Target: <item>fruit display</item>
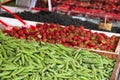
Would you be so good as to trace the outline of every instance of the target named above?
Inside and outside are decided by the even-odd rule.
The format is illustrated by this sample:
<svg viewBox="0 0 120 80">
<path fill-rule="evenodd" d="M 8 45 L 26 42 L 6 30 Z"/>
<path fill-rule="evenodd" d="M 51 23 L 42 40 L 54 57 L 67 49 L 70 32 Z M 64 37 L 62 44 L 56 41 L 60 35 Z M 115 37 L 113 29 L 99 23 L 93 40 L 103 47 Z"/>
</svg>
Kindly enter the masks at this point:
<svg viewBox="0 0 120 80">
<path fill-rule="evenodd" d="M 91 18 L 91 17 L 95 18 L 93 17 L 97 17 L 103 20 L 105 18 L 106 14 L 110 20 L 113 20 L 118 21 L 116 20 L 120 21 L 120 14 L 110 13 L 112 12 L 106 12 L 102 10 L 98 9 L 94 10 L 96 9 L 90 9 L 79 7 L 71 7 L 70 14 L 72 15 L 76 14 L 74 15 L 78 14 L 82 14 L 83 16 L 86 15 Z"/>
<path fill-rule="evenodd" d="M 47 42 L 55 44 L 56 43 L 63 44 L 64 46 L 71 47 L 77 47 L 82 48 L 93 49 L 109 51 L 114 52 L 116 48 L 119 38 L 117 36 L 113 35 L 110 37 L 105 34 L 96 32 L 94 33 L 90 30 L 85 30 L 83 26 L 81 26 L 78 28 L 73 26 L 73 25 L 62 27 L 61 25 L 52 23 L 51 24 L 45 23 L 43 24 L 37 24 L 36 28 L 33 30 L 32 30 L 28 28 L 23 27 L 21 28 L 16 28 L 14 27 L 12 31 L 4 30 L 4 33 L 7 33 L 8 36 L 11 36 L 22 39 L 21 38 L 29 40 L 36 40 L 38 42 L 40 41 Z"/>
<path fill-rule="evenodd" d="M 89 0 L 91 1 L 87 0 L 83 1 L 77 0 L 79 1 L 74 0 L 70 0 L 69 2 L 65 0 L 62 0 L 61 3 L 58 3 L 56 2 L 57 5 L 55 6 L 57 11 L 61 11 L 67 13 L 71 13 L 71 15 L 76 14 L 82 14 L 83 16 L 85 15 L 89 15 L 91 17 L 98 17 L 102 19 L 105 19 L 103 18 L 107 15 L 110 20 L 116 20 L 120 21 L 120 13 L 119 15 L 120 11 L 120 1 L 118 0 L 115 1 L 115 0 L 110 1 L 112 0 L 107 1 L 109 0 L 100 0 L 94 1 L 96 0 Z"/>
<path fill-rule="evenodd" d="M 22 19 L 27 20 L 41 22 L 43 22 L 52 23 L 52 22 L 56 24 L 65 25 L 63 26 L 74 25 L 76 27 L 78 27 L 82 25 L 87 29 L 98 30 L 101 30 L 99 29 L 98 29 L 98 25 L 94 23 L 87 21 L 83 21 L 79 19 L 74 19 L 70 16 L 57 13 L 56 12 L 42 11 L 35 13 L 34 13 L 27 11 L 23 11 L 25 12 L 19 12 L 15 14 L 19 15 Z M 118 26 L 114 26 L 114 28 L 113 26 L 111 32 L 118 33 L 120 33 L 120 28 Z M 9 14 L 5 13 L 1 14 L 0 15 L 0 16 L 9 17 L 13 17 Z"/>
<path fill-rule="evenodd" d="M 78 49 L 79 50 L 75 50 L 71 48 L 67 48 L 59 44 L 52 44 L 41 42 L 38 43 L 34 41 L 27 41 L 23 39 L 18 39 L 11 37 L 7 36 L 1 32 L 0 33 L 0 80 L 75 80 L 89 80 L 109 80 L 112 73 L 113 69 L 115 65 L 115 60 L 113 59 L 108 59 L 107 57 L 101 56 L 95 53 L 89 51 Z"/>
</svg>

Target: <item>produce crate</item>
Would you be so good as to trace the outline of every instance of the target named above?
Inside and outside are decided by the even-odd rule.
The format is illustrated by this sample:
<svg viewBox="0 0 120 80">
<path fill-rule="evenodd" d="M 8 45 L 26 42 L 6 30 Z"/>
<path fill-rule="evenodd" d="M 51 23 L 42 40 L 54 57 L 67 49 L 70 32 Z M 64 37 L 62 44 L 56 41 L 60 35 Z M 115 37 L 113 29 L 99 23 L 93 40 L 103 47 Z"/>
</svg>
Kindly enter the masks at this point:
<svg viewBox="0 0 120 80">
<path fill-rule="evenodd" d="M 89 49 L 86 50 L 92 50 L 90 51 L 96 52 L 101 55 L 107 56 L 109 58 L 113 58 L 113 59 L 118 57 L 118 56 L 120 53 L 120 37 L 116 48 L 114 52 L 105 51 L 101 50 Z"/>
<path fill-rule="evenodd" d="M 115 57 L 113 58 L 116 59 L 116 62 L 115 63 L 114 68 L 111 75 L 110 80 L 118 80 L 118 78 L 120 70 L 120 54 L 117 55 L 114 55 L 115 56 L 117 57 L 115 58 Z M 105 55 L 103 56 L 110 57 L 108 56 L 113 56 L 113 55 L 114 54 L 107 54 L 109 55 Z M 99 55 L 99 52 L 98 53 Z M 101 55 L 101 54 L 100 53 L 100 55 Z"/>
<path fill-rule="evenodd" d="M 113 58 L 117 55 L 120 54 L 120 34 L 113 33 L 101 31 L 96 31 L 98 32 L 106 34 L 107 36 L 111 36 L 114 35 L 118 36 L 119 40 L 117 44 L 116 48 L 114 52 L 105 51 L 97 50 L 92 50 L 98 52 L 103 55 L 107 55 L 107 53 L 112 55 L 109 55 L 109 58 Z"/>
<path fill-rule="evenodd" d="M 115 50 L 115 52 L 103 51 L 99 50 L 95 50 L 85 49 L 87 50 L 91 50 L 89 51 L 94 52 L 102 56 L 105 56 L 111 59 L 115 59 L 116 61 L 111 75 L 110 80 L 120 80 L 118 78 L 120 71 L 120 38 L 119 41 Z"/>
<path fill-rule="evenodd" d="M 115 65 L 111 76 L 110 80 L 117 80 L 119 75 L 120 69 L 120 55 L 118 55 L 118 57 L 116 59 Z"/>
<path fill-rule="evenodd" d="M 114 56 L 115 56 L 114 59 L 116 59 L 116 61 L 114 67 L 114 68 L 111 75 L 110 80 L 118 80 L 118 78 L 120 70 L 120 54 L 116 55 L 118 54 L 115 55 L 111 54 L 104 55 L 103 53 L 103 55 L 107 57 Z M 102 55 L 101 52 L 100 55 Z M 98 53 L 99 55 L 99 52 Z M 115 58 L 115 57 L 116 57 L 117 58 Z"/>
<path fill-rule="evenodd" d="M 106 55 L 110 58 L 116 58 L 120 52 L 120 38 L 120 34 L 107 32 L 101 31 L 92 30 L 93 34 L 94 32 L 103 33 L 110 37 L 113 35 L 118 36 L 119 38 L 119 39 L 118 43 L 114 52 L 105 51 L 101 50 L 90 49 L 86 49 L 89 50 L 99 53 L 101 55 L 105 55 L 106 57 Z M 23 25 L 17 20 L 12 18 L 0 17 L 0 19 L 1 19 L 6 22 L 10 25 L 14 26 L 18 26 L 18 27 Z M 39 23 L 39 24 L 43 24 L 43 23 L 31 21 L 24 20 L 26 23 L 34 25 L 34 26 Z M 84 49 L 83 47 L 82 49 Z M 63 27 L 64 27 L 64 26 L 63 25 Z M 110 55 L 109 56 L 109 54 L 110 54 Z"/>
</svg>

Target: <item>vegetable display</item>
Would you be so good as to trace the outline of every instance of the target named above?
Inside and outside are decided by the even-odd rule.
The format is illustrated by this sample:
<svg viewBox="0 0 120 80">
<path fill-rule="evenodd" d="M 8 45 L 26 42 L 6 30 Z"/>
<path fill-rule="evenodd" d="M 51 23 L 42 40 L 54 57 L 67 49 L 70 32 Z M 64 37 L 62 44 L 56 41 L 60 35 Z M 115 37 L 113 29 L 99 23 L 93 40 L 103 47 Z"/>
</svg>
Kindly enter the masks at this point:
<svg viewBox="0 0 120 80">
<path fill-rule="evenodd" d="M 112 60 L 94 53 L 84 50 L 76 50 L 69 48 L 63 46 L 59 44 L 52 44 L 41 42 L 38 43 L 34 41 L 30 41 L 30 42 L 23 39 L 18 39 L 11 37 L 7 36 L 1 32 L 0 33 L 0 80 L 109 80 L 111 73 L 113 69 L 115 60 Z"/>
<path fill-rule="evenodd" d="M 81 26 L 78 28 L 77 28 L 72 25 L 64 27 L 63 27 L 60 25 L 52 23 L 50 25 L 47 23 L 43 23 L 45 24 L 37 24 L 36 28 L 34 29 L 36 30 L 31 30 L 28 28 L 16 28 L 14 27 L 12 31 L 10 31 L 4 30 L 5 33 L 7 33 L 7 35 L 12 36 L 18 38 L 23 38 L 28 40 L 32 40 L 34 39 L 39 42 L 40 41 L 52 43 L 54 44 L 55 43 L 63 44 L 64 46 L 71 47 L 76 47 L 83 48 L 94 49 L 101 50 L 110 51 L 114 52 L 116 48 L 119 38 L 118 37 L 114 35 L 110 37 L 109 37 L 105 34 L 101 33 L 97 33 L 97 32 L 94 33 L 90 30 L 85 30 L 83 26 Z"/>
</svg>

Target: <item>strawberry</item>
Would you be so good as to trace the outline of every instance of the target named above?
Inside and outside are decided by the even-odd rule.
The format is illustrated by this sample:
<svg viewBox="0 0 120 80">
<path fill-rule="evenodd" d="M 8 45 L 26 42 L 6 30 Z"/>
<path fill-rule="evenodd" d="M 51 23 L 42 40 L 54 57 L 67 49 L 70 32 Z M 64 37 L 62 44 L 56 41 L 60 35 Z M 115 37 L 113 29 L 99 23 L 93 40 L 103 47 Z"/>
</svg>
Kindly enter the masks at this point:
<svg viewBox="0 0 120 80">
<path fill-rule="evenodd" d="M 79 28 L 80 31 L 84 31 L 84 27 L 81 25 Z"/>
<path fill-rule="evenodd" d="M 24 34 L 23 30 L 20 30 L 19 29 L 18 34 L 22 36 L 23 34 L 24 36 Z"/>
<path fill-rule="evenodd" d="M 20 36 L 15 32 L 13 32 L 13 37 L 19 38 L 18 37 Z"/>
</svg>

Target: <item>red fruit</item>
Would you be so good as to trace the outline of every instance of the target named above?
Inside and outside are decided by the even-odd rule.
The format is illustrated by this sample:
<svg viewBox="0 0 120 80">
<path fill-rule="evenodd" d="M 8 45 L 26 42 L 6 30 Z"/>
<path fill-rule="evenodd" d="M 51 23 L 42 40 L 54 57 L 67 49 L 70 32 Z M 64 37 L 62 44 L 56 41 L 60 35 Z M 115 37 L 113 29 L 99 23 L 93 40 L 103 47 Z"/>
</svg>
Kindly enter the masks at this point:
<svg viewBox="0 0 120 80">
<path fill-rule="evenodd" d="M 79 43 L 76 45 L 81 48 L 81 44 Z"/>
<path fill-rule="evenodd" d="M 36 28 L 39 28 L 43 26 L 42 24 L 36 24 Z"/>
<path fill-rule="evenodd" d="M 19 36 L 19 39 L 27 39 L 23 36 Z"/>
<path fill-rule="evenodd" d="M 83 42 L 81 41 L 83 40 L 79 38 L 77 41 L 79 43 Z"/>
<path fill-rule="evenodd" d="M 18 31 L 19 29 L 20 28 L 14 27 L 13 27 L 12 31 Z"/>
<path fill-rule="evenodd" d="M 73 25 L 71 25 L 69 26 L 70 30 L 74 30 L 75 28 L 75 26 Z"/>
<path fill-rule="evenodd" d="M 89 49 L 90 47 L 87 45 L 85 45 L 85 48 Z"/>
<path fill-rule="evenodd" d="M 58 33 L 59 35 L 59 30 L 54 30 L 54 34 Z"/>
<path fill-rule="evenodd" d="M 99 35 L 101 35 L 106 38 L 108 38 L 108 36 L 107 35 L 103 33 L 99 33 Z"/>
<path fill-rule="evenodd" d="M 30 30 L 35 30 L 37 28 L 35 26 L 31 25 L 30 24 L 30 28 L 29 26 Z"/>
<path fill-rule="evenodd" d="M 91 41 L 87 44 L 91 47 L 95 47 L 95 43 L 94 43 Z"/>
<path fill-rule="evenodd" d="M 84 31 L 84 26 L 80 25 L 82 26 L 79 27 L 80 31 Z"/>
<path fill-rule="evenodd" d="M 44 27 L 48 25 L 48 23 L 46 21 L 43 25 Z"/>
<path fill-rule="evenodd" d="M 92 36 L 97 37 L 98 33 L 96 32 L 92 34 L 94 35 Z"/>
<path fill-rule="evenodd" d="M 69 43 L 63 43 L 64 46 L 69 47 L 70 46 Z"/>
<path fill-rule="evenodd" d="M 50 28 L 55 28 L 56 26 L 54 23 L 50 23 Z"/>
<path fill-rule="evenodd" d="M 88 37 L 84 36 L 84 41 L 88 41 L 90 39 Z"/>
<path fill-rule="evenodd" d="M 103 39 L 104 41 L 104 37 L 101 35 L 97 35 L 97 39 L 100 43 Z"/>
<path fill-rule="evenodd" d="M 45 38 L 50 39 L 53 37 L 51 35 L 46 35 L 48 36 Z"/>
<path fill-rule="evenodd" d="M 23 30 L 19 30 L 18 33 L 20 35 L 24 35 L 24 34 Z"/>
<path fill-rule="evenodd" d="M 13 37 L 19 38 L 18 37 L 20 36 L 16 33 L 17 32 L 13 33 Z"/>
<path fill-rule="evenodd" d="M 61 44 L 62 42 L 62 41 L 58 39 L 57 42 L 57 43 Z"/>
<path fill-rule="evenodd" d="M 51 40 L 51 43 L 54 44 L 55 44 L 55 40 Z"/>
<path fill-rule="evenodd" d="M 71 46 L 74 46 L 78 43 L 75 42 L 70 42 Z"/>
<path fill-rule="evenodd" d="M 66 40 L 65 37 L 62 37 L 61 40 L 63 43 L 67 41 Z"/>
<path fill-rule="evenodd" d="M 69 27 L 66 27 L 61 30 L 66 33 L 67 32 L 69 31 Z"/>
<path fill-rule="evenodd" d="M 76 27 L 74 31 L 74 32 L 78 34 L 79 33 L 79 29 Z"/>
</svg>

